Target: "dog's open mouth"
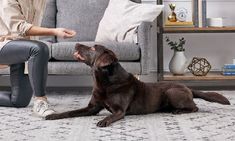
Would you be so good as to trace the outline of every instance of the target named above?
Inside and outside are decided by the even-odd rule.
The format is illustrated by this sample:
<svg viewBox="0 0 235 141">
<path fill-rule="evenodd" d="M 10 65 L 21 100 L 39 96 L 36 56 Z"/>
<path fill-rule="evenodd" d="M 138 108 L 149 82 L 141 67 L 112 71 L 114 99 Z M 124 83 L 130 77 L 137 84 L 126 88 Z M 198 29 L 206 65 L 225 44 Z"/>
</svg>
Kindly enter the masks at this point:
<svg viewBox="0 0 235 141">
<path fill-rule="evenodd" d="M 73 55 L 76 60 L 80 61 L 84 61 L 86 59 L 80 55 L 78 51 L 76 51 Z"/>
</svg>

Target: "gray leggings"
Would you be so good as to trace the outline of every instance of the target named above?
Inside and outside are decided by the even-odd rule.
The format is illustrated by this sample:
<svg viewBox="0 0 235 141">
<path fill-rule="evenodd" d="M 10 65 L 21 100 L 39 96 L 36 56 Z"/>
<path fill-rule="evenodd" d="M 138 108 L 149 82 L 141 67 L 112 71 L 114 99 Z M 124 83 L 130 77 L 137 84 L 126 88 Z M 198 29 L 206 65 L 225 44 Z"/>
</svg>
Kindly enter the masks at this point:
<svg viewBox="0 0 235 141">
<path fill-rule="evenodd" d="M 0 51 L 0 64 L 10 65 L 10 76 L 11 88 L 11 92 L 0 91 L 0 106 L 13 107 L 26 107 L 29 103 L 31 99 L 32 95 L 39 97 L 45 96 L 45 90 L 47 78 L 47 67 L 49 56 L 49 51 L 47 45 L 43 43 L 38 41 L 24 40 L 14 40 L 5 45 Z M 28 61 L 28 71 L 29 71 L 28 75 L 24 74 L 24 62 Z"/>
</svg>

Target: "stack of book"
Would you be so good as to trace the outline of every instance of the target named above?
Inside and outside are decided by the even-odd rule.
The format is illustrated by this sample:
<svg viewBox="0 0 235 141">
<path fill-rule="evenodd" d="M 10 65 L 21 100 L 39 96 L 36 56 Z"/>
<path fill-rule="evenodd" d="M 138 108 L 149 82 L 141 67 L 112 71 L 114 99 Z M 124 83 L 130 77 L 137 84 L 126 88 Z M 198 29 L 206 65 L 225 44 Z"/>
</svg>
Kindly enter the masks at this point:
<svg viewBox="0 0 235 141">
<path fill-rule="evenodd" d="M 207 25 L 207 1 L 205 0 L 193 0 L 192 3 L 193 21 L 195 27 L 206 27 Z"/>
<path fill-rule="evenodd" d="M 193 22 L 172 22 L 166 21 L 165 26 L 166 27 L 194 27 L 194 26 Z"/>
<path fill-rule="evenodd" d="M 235 64 L 225 64 L 223 68 L 222 69 L 222 75 L 229 76 L 234 76 L 235 74 Z"/>
</svg>

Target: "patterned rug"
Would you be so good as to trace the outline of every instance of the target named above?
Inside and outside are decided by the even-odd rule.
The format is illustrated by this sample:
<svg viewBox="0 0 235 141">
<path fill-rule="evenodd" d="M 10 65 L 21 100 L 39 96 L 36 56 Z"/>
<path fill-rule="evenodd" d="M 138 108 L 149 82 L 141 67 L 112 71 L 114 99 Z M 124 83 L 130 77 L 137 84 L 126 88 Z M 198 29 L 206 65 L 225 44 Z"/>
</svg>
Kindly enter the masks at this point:
<svg viewBox="0 0 235 141">
<path fill-rule="evenodd" d="M 214 103 L 210 103 L 199 99 L 195 99 L 200 112 L 188 114 L 175 115 L 163 113 L 152 114 L 140 116 L 126 116 L 125 119 L 119 121 L 106 128 L 100 128 L 96 127 L 96 123 L 110 113 L 104 110 L 97 116 L 66 119 L 54 121 L 46 121 L 31 115 L 32 102 L 29 107 L 20 109 L 12 108 L 6 108 L 0 107 L 0 140 L 3 141 L 143 141 L 141 140 L 148 141 L 235 141 L 235 91 L 222 91 L 221 93 L 227 97 L 228 97 L 232 104 L 231 106 L 226 106 Z M 86 105 L 90 97 L 90 91 L 86 91 L 79 94 L 72 92 L 67 92 L 64 94 L 51 92 L 48 96 L 53 107 L 58 111 L 63 111 L 80 108 Z"/>
</svg>

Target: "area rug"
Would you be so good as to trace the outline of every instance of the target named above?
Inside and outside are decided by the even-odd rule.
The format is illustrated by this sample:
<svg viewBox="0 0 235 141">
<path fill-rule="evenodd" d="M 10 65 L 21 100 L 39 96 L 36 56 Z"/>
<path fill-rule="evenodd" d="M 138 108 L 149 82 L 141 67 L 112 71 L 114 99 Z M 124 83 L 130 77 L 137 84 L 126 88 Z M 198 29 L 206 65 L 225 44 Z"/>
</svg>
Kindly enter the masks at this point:
<svg viewBox="0 0 235 141">
<path fill-rule="evenodd" d="M 106 128 L 100 128 L 96 127 L 96 123 L 110 113 L 104 110 L 98 116 L 74 118 L 52 121 L 48 121 L 35 117 L 31 113 L 32 103 L 26 108 L 19 109 L 13 108 L 6 108 L 0 107 L 0 140 L 3 141 L 235 141 L 235 91 L 220 91 L 224 96 L 228 97 L 232 105 L 228 106 L 208 102 L 199 99 L 195 99 L 200 112 L 195 113 L 176 115 L 164 113 L 160 113 L 138 116 L 126 116 L 125 119 L 119 121 Z M 60 112 L 68 110 L 80 108 L 86 105 L 89 100 L 91 91 L 85 91 L 83 92 L 72 92 L 58 93 L 52 92 L 48 95 L 50 103 L 56 110 Z"/>
</svg>

